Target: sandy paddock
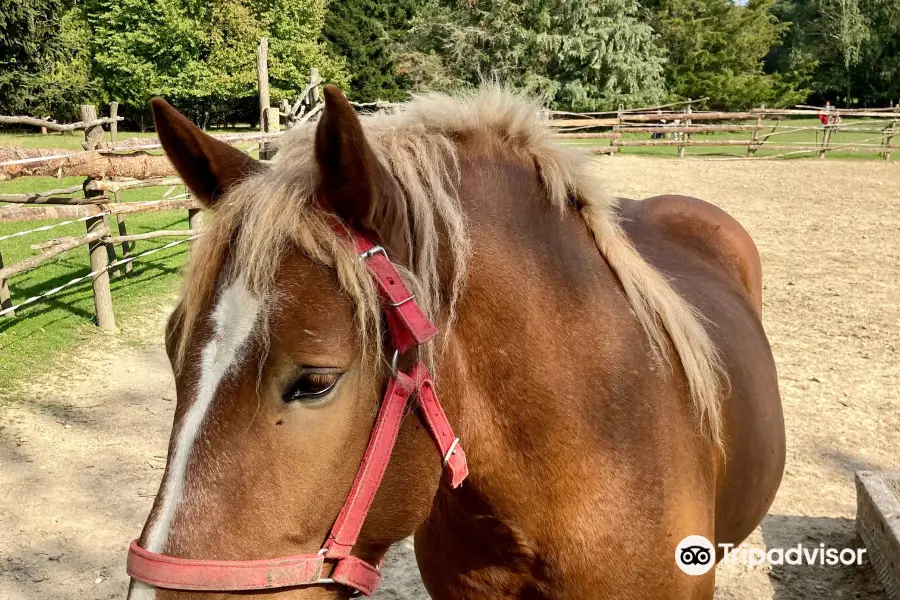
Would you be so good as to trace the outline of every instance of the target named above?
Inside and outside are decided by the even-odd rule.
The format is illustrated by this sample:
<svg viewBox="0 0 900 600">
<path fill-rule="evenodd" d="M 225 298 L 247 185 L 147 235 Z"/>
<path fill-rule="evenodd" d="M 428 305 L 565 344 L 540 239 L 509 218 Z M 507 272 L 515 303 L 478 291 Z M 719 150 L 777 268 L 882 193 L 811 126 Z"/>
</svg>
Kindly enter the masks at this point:
<svg viewBox="0 0 900 600">
<path fill-rule="evenodd" d="M 743 223 L 760 248 L 765 276 L 764 321 L 777 359 L 788 432 L 788 458 L 784 481 L 768 517 L 748 541 L 758 547 L 818 546 L 857 547 L 861 544 L 854 530 L 855 498 L 852 475 L 858 469 L 900 469 L 900 302 L 900 164 L 875 161 L 718 161 L 618 156 L 597 160 L 612 193 L 636 198 L 667 192 L 698 196 L 720 205 Z M 15 403 L 0 403 L 0 600 L 51 598 L 66 600 L 124 597 L 126 544 L 139 532 L 161 475 L 175 398 L 167 361 L 161 346 L 163 315 L 155 315 L 140 326 L 149 344 L 136 346 L 111 337 L 102 357 L 88 348 L 36 378 Z M 885 597 L 869 564 L 858 567 L 719 567 L 717 598 L 799 600 Z M 379 598 L 425 599 L 408 542 L 393 552 Z"/>
</svg>

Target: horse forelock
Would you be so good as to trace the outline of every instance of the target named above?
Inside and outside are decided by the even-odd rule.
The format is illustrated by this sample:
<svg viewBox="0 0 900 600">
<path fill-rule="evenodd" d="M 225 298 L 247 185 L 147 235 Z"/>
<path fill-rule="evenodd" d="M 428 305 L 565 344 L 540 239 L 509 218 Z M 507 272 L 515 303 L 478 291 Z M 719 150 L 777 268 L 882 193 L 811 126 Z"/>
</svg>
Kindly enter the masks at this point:
<svg viewBox="0 0 900 600">
<path fill-rule="evenodd" d="M 457 96 L 433 94 L 418 97 L 391 113 L 361 118 L 369 146 L 403 193 L 414 226 L 410 233 L 411 260 L 403 273 L 421 305 L 433 320 L 442 315 L 443 334 L 452 325 L 455 307 L 464 289 L 470 246 L 466 220 L 457 192 L 460 179 L 461 141 L 480 137 L 500 143 L 493 146 L 526 158 L 538 171 L 550 202 L 560 211 L 572 210 L 573 198 L 600 251 L 616 273 L 643 328 L 653 344 L 666 357 L 670 343 L 681 362 L 696 410 L 716 444 L 721 446 L 720 396 L 724 378 L 717 350 L 705 330 L 702 317 L 634 249 L 620 227 L 617 202 L 603 192 L 595 164 L 585 153 L 558 144 L 546 124 L 537 119 L 538 103 L 494 84 Z M 314 201 L 319 176 L 313 150 L 314 126 L 303 126 L 282 136 L 275 164 L 264 173 L 251 176 L 226 194 L 204 236 L 198 241 L 184 287 L 176 364 L 183 364 L 190 335 L 200 316 L 216 295 L 216 289 L 239 277 L 264 306 L 276 299 L 273 291 L 282 257 L 289 251 L 301 251 L 314 261 L 334 268 L 342 291 L 356 304 L 356 324 L 366 355 L 380 357 L 381 325 L 379 298 L 367 271 L 343 239 L 338 237 Z M 449 289 L 441 289 L 438 277 L 439 253 L 451 261 L 452 275 Z M 430 346 L 423 351 L 430 363 L 432 351 Z M 220 277 L 228 262 L 227 277 Z"/>
</svg>

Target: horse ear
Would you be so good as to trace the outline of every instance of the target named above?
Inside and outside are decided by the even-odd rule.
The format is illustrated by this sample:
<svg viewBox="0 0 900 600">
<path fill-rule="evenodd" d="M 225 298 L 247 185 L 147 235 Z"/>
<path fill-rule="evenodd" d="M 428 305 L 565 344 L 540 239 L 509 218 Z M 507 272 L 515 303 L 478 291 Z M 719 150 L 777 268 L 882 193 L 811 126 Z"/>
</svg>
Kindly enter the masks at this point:
<svg viewBox="0 0 900 600">
<path fill-rule="evenodd" d="M 371 237 L 392 253 L 394 258 L 403 261 L 408 254 L 407 241 L 408 222 L 406 212 L 399 189 L 385 168 L 381 165 L 367 141 L 359 119 L 355 111 L 337 86 L 327 84 L 323 89 L 325 108 L 317 127 L 315 139 L 315 154 L 320 174 L 320 191 L 326 210 L 332 211 L 354 230 Z"/>
<path fill-rule="evenodd" d="M 262 166 L 258 161 L 237 149 L 206 134 L 163 99 L 156 96 L 150 103 L 158 137 L 171 162 L 190 190 L 207 208 L 214 207 L 216 202 L 226 191 L 248 175 L 261 170 Z"/>
</svg>

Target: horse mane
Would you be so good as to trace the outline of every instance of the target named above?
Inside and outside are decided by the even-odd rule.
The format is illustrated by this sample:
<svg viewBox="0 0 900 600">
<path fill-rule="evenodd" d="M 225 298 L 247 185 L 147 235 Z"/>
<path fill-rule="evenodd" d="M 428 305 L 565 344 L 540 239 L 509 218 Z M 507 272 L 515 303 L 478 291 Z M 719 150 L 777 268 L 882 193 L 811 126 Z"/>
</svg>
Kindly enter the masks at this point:
<svg viewBox="0 0 900 600">
<path fill-rule="evenodd" d="M 549 128 L 537 118 L 541 106 L 532 100 L 497 85 L 488 85 L 456 96 L 433 94 L 420 96 L 389 113 L 361 117 L 367 139 L 377 157 L 403 190 L 416 229 L 410 233 L 413 252 L 410 267 L 402 271 L 423 308 L 433 318 L 442 313 L 450 325 L 463 288 L 470 248 L 465 219 L 456 190 L 459 179 L 459 141 L 477 136 L 490 136 L 509 149 L 531 158 L 540 175 L 549 200 L 558 211 L 573 210 L 573 199 L 598 248 L 616 274 L 639 321 L 655 349 L 668 358 L 670 343 L 680 360 L 697 414 L 717 446 L 722 447 L 720 399 L 724 376 L 717 349 L 704 328 L 702 316 L 673 289 L 666 279 L 638 254 L 620 227 L 617 201 L 604 193 L 595 164 L 587 154 L 555 142 Z M 282 136 L 274 165 L 264 173 L 251 176 L 223 196 L 204 235 L 196 242 L 176 319 L 181 331 L 176 365 L 182 364 L 195 320 L 212 298 L 225 263 L 230 279 L 240 277 L 256 296 L 269 299 L 281 255 L 297 247 L 315 261 L 334 268 L 341 288 L 355 303 L 357 324 L 367 355 L 380 356 L 381 324 L 379 298 L 369 275 L 345 242 L 338 237 L 313 201 L 319 176 L 313 152 L 314 126 L 302 126 Z M 452 260 L 452 285 L 443 294 L 438 283 L 439 222 L 446 234 L 444 242 Z M 432 360 L 433 348 L 428 345 L 425 359 Z"/>
</svg>

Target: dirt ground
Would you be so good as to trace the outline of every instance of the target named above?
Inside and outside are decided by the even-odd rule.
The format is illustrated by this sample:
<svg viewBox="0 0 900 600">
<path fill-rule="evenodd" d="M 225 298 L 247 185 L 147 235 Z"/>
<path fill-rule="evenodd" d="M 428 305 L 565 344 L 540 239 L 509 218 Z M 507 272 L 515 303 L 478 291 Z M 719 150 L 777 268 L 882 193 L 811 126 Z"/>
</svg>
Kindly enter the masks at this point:
<svg viewBox="0 0 900 600">
<path fill-rule="evenodd" d="M 720 205 L 744 224 L 760 248 L 765 274 L 765 324 L 778 364 L 788 435 L 788 459 L 783 483 L 769 515 L 748 542 L 759 547 L 819 546 L 861 547 L 854 529 L 855 503 L 853 472 L 861 469 L 900 470 L 900 302 L 900 163 L 823 161 L 755 162 L 682 160 L 619 156 L 597 161 L 613 194 L 640 197 L 669 192 L 698 196 Z M 163 314 L 147 320 L 156 343 L 136 347 L 111 337 L 104 356 L 86 348 L 34 377 L 15 403 L 0 404 L 0 600 L 51 598 L 66 600 L 124 597 L 126 544 L 139 532 L 161 477 L 174 404 L 173 384 L 161 345 Z M 858 567 L 719 567 L 717 600 L 884 599 L 884 594 L 870 565 Z M 425 599 L 408 542 L 393 551 L 379 598 Z"/>
</svg>

